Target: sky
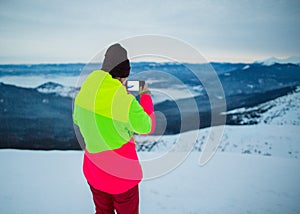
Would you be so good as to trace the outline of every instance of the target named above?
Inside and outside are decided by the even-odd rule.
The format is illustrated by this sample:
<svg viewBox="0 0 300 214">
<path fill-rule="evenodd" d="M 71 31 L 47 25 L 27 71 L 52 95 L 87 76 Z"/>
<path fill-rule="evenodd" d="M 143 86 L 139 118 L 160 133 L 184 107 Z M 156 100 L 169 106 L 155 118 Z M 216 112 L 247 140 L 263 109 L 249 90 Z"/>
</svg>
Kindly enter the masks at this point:
<svg viewBox="0 0 300 214">
<path fill-rule="evenodd" d="M 231 62 L 251 62 L 268 58 L 272 56 L 283 58 L 291 56 L 300 56 L 300 42 L 298 38 L 300 34 L 300 1 L 296 0 L 192 0 L 158 0 L 144 1 L 130 0 L 93 1 L 63 0 L 0 0 L 0 63 L 46 63 L 89 62 L 95 55 L 115 42 L 140 35 L 159 35 L 171 37 L 185 42 L 200 52 L 208 61 Z"/>
</svg>

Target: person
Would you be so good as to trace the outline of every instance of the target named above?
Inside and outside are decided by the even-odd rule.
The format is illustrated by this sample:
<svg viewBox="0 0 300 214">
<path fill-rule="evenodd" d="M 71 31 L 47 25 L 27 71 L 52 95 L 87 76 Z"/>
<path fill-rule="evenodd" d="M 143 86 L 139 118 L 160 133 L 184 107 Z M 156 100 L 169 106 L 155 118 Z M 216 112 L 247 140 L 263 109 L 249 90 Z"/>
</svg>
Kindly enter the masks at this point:
<svg viewBox="0 0 300 214">
<path fill-rule="evenodd" d="M 140 88 L 140 102 L 132 95 L 127 91 L 125 86 L 126 80 L 130 73 L 130 63 L 127 56 L 127 51 L 119 44 L 114 44 L 107 49 L 101 70 L 96 70 L 88 75 L 75 99 L 73 115 L 74 124 L 78 126 L 85 143 L 85 148 L 83 162 L 83 172 L 92 193 L 96 211 L 96 214 L 111 214 L 116 211 L 119 214 L 137 214 L 139 211 L 139 192 L 138 185 L 142 178 L 142 169 L 137 154 L 135 146 L 134 133 L 141 134 L 148 134 L 153 132 L 155 128 L 155 120 L 154 109 L 150 91 L 146 84 Z"/>
</svg>

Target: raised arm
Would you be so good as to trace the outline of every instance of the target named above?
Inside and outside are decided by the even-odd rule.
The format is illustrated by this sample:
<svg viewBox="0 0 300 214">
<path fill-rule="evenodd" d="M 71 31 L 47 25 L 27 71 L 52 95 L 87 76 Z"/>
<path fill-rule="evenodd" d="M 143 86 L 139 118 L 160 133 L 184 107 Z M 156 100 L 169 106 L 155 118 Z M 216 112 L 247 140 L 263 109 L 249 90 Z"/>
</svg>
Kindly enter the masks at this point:
<svg viewBox="0 0 300 214">
<path fill-rule="evenodd" d="M 142 94 L 140 98 L 140 105 L 137 100 L 133 99 L 130 109 L 129 116 L 129 120 L 132 127 L 133 131 L 139 134 L 150 134 L 154 132 L 155 130 L 155 126 L 156 122 L 155 120 L 154 109 L 152 99 L 150 94 Z"/>
</svg>

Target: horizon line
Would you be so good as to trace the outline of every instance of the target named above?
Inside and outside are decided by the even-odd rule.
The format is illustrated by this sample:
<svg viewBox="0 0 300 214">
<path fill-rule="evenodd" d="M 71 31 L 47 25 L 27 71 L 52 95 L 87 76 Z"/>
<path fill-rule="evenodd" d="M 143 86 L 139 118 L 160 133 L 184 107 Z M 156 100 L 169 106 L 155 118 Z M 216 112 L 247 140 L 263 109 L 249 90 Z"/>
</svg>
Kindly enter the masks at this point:
<svg viewBox="0 0 300 214">
<path fill-rule="evenodd" d="M 263 59 L 251 60 L 252 61 L 244 60 L 239 61 L 233 60 L 234 61 L 226 60 L 208 60 L 205 62 L 196 62 L 184 61 L 180 62 L 165 60 L 160 61 L 150 60 L 130 60 L 130 62 L 135 63 L 141 63 L 145 62 L 150 63 L 155 63 L 160 64 L 165 63 L 194 64 L 218 63 L 244 64 L 264 63 L 265 61 L 272 60 L 284 61 L 293 58 L 299 58 L 297 63 L 300 63 L 300 57 L 298 56 L 291 56 L 283 58 L 280 58 L 272 56 L 273 57 L 266 58 L 262 60 Z M 6 62 L 1 62 L 0 60 L 0 65 L 44 65 L 49 64 L 47 65 L 54 64 L 52 65 L 57 64 L 55 65 L 62 64 L 98 64 L 98 62 L 94 62 L 74 61 L 69 61 L 31 61 L 33 62 L 28 61 L 24 61 Z M 276 62 L 279 63 L 290 63 L 288 62 Z"/>
</svg>

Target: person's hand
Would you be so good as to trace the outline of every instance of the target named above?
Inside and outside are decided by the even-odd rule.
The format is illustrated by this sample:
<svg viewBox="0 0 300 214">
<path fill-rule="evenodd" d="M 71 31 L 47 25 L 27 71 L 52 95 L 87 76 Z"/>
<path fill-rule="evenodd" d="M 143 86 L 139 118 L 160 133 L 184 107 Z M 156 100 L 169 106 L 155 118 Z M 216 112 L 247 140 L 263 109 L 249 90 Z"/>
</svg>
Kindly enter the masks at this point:
<svg viewBox="0 0 300 214">
<path fill-rule="evenodd" d="M 148 84 L 146 83 L 142 84 L 140 84 L 139 89 L 139 93 L 140 95 L 145 94 L 151 94 L 150 90 L 148 88 Z"/>
</svg>

